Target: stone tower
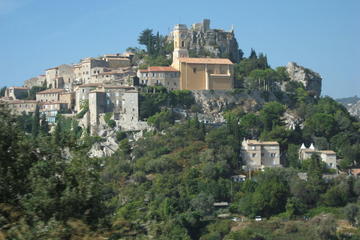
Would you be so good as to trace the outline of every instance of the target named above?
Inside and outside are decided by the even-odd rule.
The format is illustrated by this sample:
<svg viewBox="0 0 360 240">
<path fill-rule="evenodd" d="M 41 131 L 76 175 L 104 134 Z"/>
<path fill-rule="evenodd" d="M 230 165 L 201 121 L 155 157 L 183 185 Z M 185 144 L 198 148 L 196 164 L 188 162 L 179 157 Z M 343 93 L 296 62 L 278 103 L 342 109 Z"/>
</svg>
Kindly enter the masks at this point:
<svg viewBox="0 0 360 240">
<path fill-rule="evenodd" d="M 185 58 L 189 57 L 189 56 L 187 48 L 187 44 L 188 30 L 186 25 L 182 24 L 176 24 L 174 28 L 173 35 L 174 39 L 174 43 L 173 60 L 172 67 L 179 69 L 180 67 L 179 58 Z"/>
</svg>

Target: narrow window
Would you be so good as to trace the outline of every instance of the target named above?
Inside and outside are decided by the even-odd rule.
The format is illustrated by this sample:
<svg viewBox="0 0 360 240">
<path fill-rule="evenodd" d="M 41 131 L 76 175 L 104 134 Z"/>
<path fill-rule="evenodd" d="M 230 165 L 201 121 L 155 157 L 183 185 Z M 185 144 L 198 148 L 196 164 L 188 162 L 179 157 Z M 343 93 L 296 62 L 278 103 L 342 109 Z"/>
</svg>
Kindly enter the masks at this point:
<svg viewBox="0 0 360 240">
<path fill-rule="evenodd" d="M 196 73 L 197 69 L 195 68 L 193 68 L 193 73 Z"/>
</svg>

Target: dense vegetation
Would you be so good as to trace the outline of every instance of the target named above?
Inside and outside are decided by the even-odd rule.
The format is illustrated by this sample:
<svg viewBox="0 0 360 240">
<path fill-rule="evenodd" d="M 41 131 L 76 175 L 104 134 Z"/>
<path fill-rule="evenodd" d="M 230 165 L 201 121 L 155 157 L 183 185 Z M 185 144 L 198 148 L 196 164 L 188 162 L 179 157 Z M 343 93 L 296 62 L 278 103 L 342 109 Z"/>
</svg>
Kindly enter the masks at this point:
<svg viewBox="0 0 360 240">
<path fill-rule="evenodd" d="M 297 90 L 290 105 L 284 105 L 279 102 L 267 102 L 259 112 L 243 113 L 236 106 L 225 113 L 227 123 L 220 127 L 207 126 L 195 117 L 175 124 L 177 117 L 172 110 L 177 107 L 190 108 L 195 104 L 188 91 L 167 92 L 161 88 L 148 88 L 142 94 L 142 114 L 155 129 L 136 142 L 129 141 L 128 135 L 122 132 L 118 133 L 119 149 L 112 157 L 99 159 L 86 157 L 92 143 L 103 140 L 98 137 L 89 137 L 87 131 L 79 127 L 76 120 L 58 117 L 56 126 L 51 133 L 37 111 L 34 115 L 11 116 L 6 110 L 1 110 L 0 119 L 1 170 L 0 179 L 0 237 L 12 239 L 98 239 L 105 237 L 112 239 L 146 239 L 150 236 L 159 239 L 284 239 L 291 235 L 293 239 L 304 239 L 305 232 L 308 239 L 356 239 L 359 233 L 354 227 L 360 223 L 360 207 L 357 201 L 360 195 L 360 179 L 346 177 L 324 180 L 321 175 L 327 171 L 316 154 L 310 160 L 300 163 L 297 154 L 300 144 L 314 142 L 318 147 L 335 149 L 342 160 L 340 168 L 360 165 L 359 122 L 352 118 L 342 106 L 328 97 L 318 99 Z M 291 168 L 269 169 L 264 172 L 252 172 L 252 178 L 240 183 L 231 181 L 231 176 L 243 173 L 240 155 L 240 144 L 244 137 L 279 141 L 283 152 L 282 163 Z M 290 110 L 303 118 L 303 129 L 299 126 L 292 130 L 285 127 L 282 116 L 284 112 Z M 348 219 L 349 229 L 343 232 L 335 231 L 340 219 Z M 242 223 L 219 218 L 224 214 L 250 219 Z M 260 226 L 250 220 L 257 215 L 270 219 Z M 297 172 L 308 172 L 307 182 L 298 177 Z M 228 202 L 230 206 L 224 208 L 213 206 L 217 202 Z M 333 213 L 324 216 L 318 213 Z"/>
</svg>

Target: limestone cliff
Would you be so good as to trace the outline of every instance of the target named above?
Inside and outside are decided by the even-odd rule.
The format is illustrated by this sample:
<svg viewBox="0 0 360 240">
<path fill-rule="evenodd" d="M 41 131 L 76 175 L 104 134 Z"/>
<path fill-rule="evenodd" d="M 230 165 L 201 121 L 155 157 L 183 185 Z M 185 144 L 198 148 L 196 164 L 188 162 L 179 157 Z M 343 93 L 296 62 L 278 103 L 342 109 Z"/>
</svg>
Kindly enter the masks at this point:
<svg viewBox="0 0 360 240">
<path fill-rule="evenodd" d="M 293 62 L 289 62 L 286 67 L 286 69 L 291 81 L 294 81 L 299 82 L 303 84 L 306 90 L 311 91 L 317 96 L 320 96 L 321 93 L 322 81 L 321 75 L 313 71 L 302 66 L 300 66 Z"/>
</svg>

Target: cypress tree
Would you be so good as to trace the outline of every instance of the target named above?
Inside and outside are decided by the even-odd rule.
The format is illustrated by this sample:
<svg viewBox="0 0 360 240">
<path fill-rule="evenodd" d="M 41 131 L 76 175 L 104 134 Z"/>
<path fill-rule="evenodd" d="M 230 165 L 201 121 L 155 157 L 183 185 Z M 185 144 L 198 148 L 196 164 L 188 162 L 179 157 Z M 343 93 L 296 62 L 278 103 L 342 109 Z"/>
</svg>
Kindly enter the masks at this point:
<svg viewBox="0 0 360 240">
<path fill-rule="evenodd" d="M 40 117 L 39 106 L 37 105 L 35 110 L 34 119 L 33 117 L 32 131 L 32 135 L 33 137 L 37 137 L 39 133 L 40 125 Z"/>
</svg>

